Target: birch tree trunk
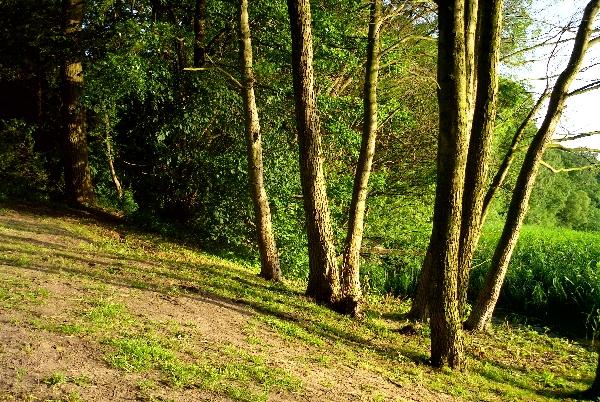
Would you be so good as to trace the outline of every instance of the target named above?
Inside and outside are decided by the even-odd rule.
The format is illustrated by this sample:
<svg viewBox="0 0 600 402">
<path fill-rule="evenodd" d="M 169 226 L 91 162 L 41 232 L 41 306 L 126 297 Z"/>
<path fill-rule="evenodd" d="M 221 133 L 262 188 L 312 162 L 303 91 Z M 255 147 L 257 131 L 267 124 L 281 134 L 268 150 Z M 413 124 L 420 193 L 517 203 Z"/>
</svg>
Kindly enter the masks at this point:
<svg viewBox="0 0 600 402">
<path fill-rule="evenodd" d="M 370 16 L 364 89 L 364 120 L 360 154 L 355 174 L 352 199 L 350 205 L 348 226 L 344 252 L 342 270 L 340 311 L 356 316 L 360 314 L 361 310 L 362 294 L 360 282 L 360 251 L 362 243 L 364 227 L 364 219 L 368 189 L 368 183 L 375 151 L 378 122 L 377 92 L 380 56 L 380 35 L 383 0 L 371 0 L 370 7 Z"/>
<path fill-rule="evenodd" d="M 300 172 L 307 231 L 309 259 L 309 276 L 306 294 L 322 303 L 334 304 L 338 301 L 340 293 L 339 273 L 336 262 L 333 235 L 324 174 L 320 127 L 317 111 L 313 64 L 313 52 L 310 0 L 287 0 L 292 42 L 292 65 L 299 152 Z"/>
<path fill-rule="evenodd" d="M 253 60 L 248 8 L 248 0 L 240 0 L 239 7 L 239 15 L 240 59 L 242 70 L 243 83 L 244 87 L 242 91 L 244 104 L 245 118 L 245 128 L 247 140 L 247 154 L 251 193 L 254 207 L 256 227 L 258 238 L 258 242 L 261 259 L 261 271 L 260 276 L 268 280 L 281 281 L 281 273 L 278 252 L 272 226 L 271 214 L 266 191 L 264 185 L 264 174 L 261 133 L 254 89 L 254 81 Z"/>
<path fill-rule="evenodd" d="M 581 67 L 593 30 L 593 22 L 600 9 L 600 0 L 591 0 L 586 7 L 575 40 L 570 59 L 566 68 L 559 76 L 550 96 L 548 108 L 543 122 L 529 147 L 519 174 L 512 197 L 503 231 L 492 259 L 490 271 L 487 276 L 485 283 L 479 294 L 473 309 L 465 325 L 467 329 L 478 331 L 485 329 L 489 324 L 501 290 L 511 257 L 518 239 L 519 233 L 526 215 L 532 190 L 537 176 L 544 151 L 551 138 L 562 115 L 570 86 Z"/>
<path fill-rule="evenodd" d="M 64 175 L 67 200 L 80 204 L 92 203 L 94 198 L 90 171 L 88 161 L 87 139 L 85 121 L 85 111 L 81 101 L 84 82 L 81 51 L 81 33 L 84 10 L 84 0 L 63 0 L 63 27 L 68 46 L 61 70 L 62 111 L 64 128 L 63 149 Z"/>
</svg>

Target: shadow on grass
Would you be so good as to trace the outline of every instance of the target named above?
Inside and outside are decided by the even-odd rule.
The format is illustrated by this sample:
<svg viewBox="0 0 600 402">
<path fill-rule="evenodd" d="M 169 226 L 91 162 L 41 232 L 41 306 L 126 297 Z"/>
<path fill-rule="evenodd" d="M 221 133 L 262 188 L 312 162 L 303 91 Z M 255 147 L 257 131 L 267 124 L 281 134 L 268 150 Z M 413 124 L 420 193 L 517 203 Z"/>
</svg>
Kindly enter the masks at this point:
<svg viewBox="0 0 600 402">
<path fill-rule="evenodd" d="M 185 297 L 210 303 L 248 315 L 261 314 L 273 317 L 295 325 L 311 334 L 331 343 L 340 342 L 348 346 L 372 351 L 387 359 L 397 360 L 399 354 L 419 364 L 426 363 L 427 355 L 409 348 L 378 342 L 378 332 L 367 323 L 359 323 L 315 304 L 300 293 L 283 285 L 268 282 L 248 272 L 235 268 L 213 264 L 194 264 L 160 257 L 132 258 L 128 260 L 139 262 L 141 266 L 124 264 L 126 258 L 103 252 L 73 250 L 63 244 L 35 239 L 33 234 L 50 234 L 71 238 L 76 237 L 70 232 L 45 223 L 26 223 L 3 219 L 4 223 L 12 226 L 24 235 L 0 235 L 4 250 L 12 251 L 12 257 L 0 256 L 0 262 L 17 269 L 35 270 L 50 273 L 67 273 L 112 285 L 147 290 L 168 297 Z M 27 244 L 33 244 L 44 248 L 48 255 L 44 258 L 33 250 L 24 250 L 19 248 Z M 20 255 L 28 255 L 32 261 L 18 262 L 12 258 Z M 50 257 L 61 257 L 65 262 L 57 266 Z M 90 242 L 87 238 L 79 237 L 80 240 Z M 38 212 L 35 216 L 48 216 Z M 115 270 L 115 265 L 121 268 Z"/>
<path fill-rule="evenodd" d="M 526 381 L 535 381 L 539 382 L 539 379 L 531 378 L 532 370 L 515 365 L 509 365 L 496 361 L 488 359 L 481 359 L 481 362 L 485 364 L 482 368 L 473 368 L 474 372 L 491 381 L 508 384 L 516 388 L 522 389 L 544 397 L 555 399 L 589 400 L 590 396 L 587 391 L 563 389 L 559 387 L 543 386 L 545 385 L 536 386 Z M 560 378 L 573 383 L 578 383 L 588 387 L 593 383 L 593 378 L 585 379 L 577 377 L 569 377 L 563 376 Z M 494 369 L 502 370 L 501 374 L 498 370 L 487 370 L 485 365 Z M 521 375 L 514 375 L 517 373 Z"/>
</svg>

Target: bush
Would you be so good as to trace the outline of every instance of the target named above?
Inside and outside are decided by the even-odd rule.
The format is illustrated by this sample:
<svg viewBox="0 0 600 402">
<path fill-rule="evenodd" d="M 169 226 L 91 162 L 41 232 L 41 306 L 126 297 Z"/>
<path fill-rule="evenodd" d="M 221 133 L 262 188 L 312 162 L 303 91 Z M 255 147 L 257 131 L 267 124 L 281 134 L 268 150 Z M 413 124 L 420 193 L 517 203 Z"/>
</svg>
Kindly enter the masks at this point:
<svg viewBox="0 0 600 402">
<path fill-rule="evenodd" d="M 0 120 L 0 154 L 0 197 L 16 196 L 23 198 L 39 198 L 47 194 L 49 188 L 47 175 L 45 171 L 42 157 L 34 149 L 34 142 L 33 137 L 34 127 L 20 120 Z"/>
</svg>

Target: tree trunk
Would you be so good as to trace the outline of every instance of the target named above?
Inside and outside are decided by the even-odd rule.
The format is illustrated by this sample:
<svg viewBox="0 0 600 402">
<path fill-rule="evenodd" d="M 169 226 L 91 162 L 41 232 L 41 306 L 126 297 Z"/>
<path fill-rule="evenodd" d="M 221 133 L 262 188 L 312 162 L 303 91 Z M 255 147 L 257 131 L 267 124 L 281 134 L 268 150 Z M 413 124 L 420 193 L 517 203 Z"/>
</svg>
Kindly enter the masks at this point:
<svg viewBox="0 0 600 402">
<path fill-rule="evenodd" d="M 561 117 L 570 85 L 579 71 L 585 55 L 593 29 L 593 21 L 600 8 L 600 0 L 591 0 L 586 7 L 576 37 L 572 53 L 567 67 L 559 76 L 551 94 L 547 111 L 543 122 L 529 147 L 519 174 L 508 211 L 505 225 L 491 262 L 491 268 L 484 285 L 479 294 L 474 308 L 465 325 L 467 329 L 479 331 L 484 329 L 489 325 L 508 267 L 513 252 L 527 211 L 531 194 L 543 155 L 546 146 L 550 140 Z"/>
<path fill-rule="evenodd" d="M 206 31 L 206 0 L 196 0 L 195 6 L 194 27 L 194 67 L 198 68 L 204 66 L 206 55 L 205 43 Z"/>
<path fill-rule="evenodd" d="M 487 216 L 491 203 L 498 189 L 503 185 L 516 154 L 518 147 L 524 136 L 526 130 L 531 120 L 537 113 L 541 107 L 546 96 L 541 96 L 537 102 L 520 125 L 514 135 L 509 149 L 505 155 L 502 162 L 489 187 L 484 198 L 481 215 L 481 225 L 483 225 Z"/>
<path fill-rule="evenodd" d="M 360 251 L 363 237 L 365 208 L 368 191 L 368 183 L 375 151 L 378 122 L 377 92 L 380 54 L 380 34 L 383 0 L 371 0 L 370 9 L 370 17 L 364 90 L 364 120 L 360 154 L 355 174 L 353 192 L 349 214 L 349 220 L 342 267 L 341 293 L 340 310 L 346 314 L 359 315 L 361 311 L 362 293 L 360 283 Z"/>
<path fill-rule="evenodd" d="M 429 305 L 431 320 L 431 364 L 438 367 L 446 365 L 461 370 L 464 364 L 462 325 L 458 302 L 458 273 L 463 189 L 469 137 L 468 82 L 466 70 L 467 43 L 465 37 L 466 0 L 439 1 L 438 73 L 439 132 L 438 143 L 436 195 L 434 208 L 433 227 L 430 244 L 431 256 L 431 292 Z"/>
<path fill-rule="evenodd" d="M 411 309 L 408 314 L 408 318 L 415 321 L 426 321 L 429 317 L 429 301 L 431 290 L 431 267 L 432 257 L 431 250 L 432 244 L 430 240 L 422 266 L 415 295 L 412 300 Z"/>
<path fill-rule="evenodd" d="M 111 141 L 110 128 L 110 123 L 108 114 L 106 114 L 104 120 L 106 133 L 105 138 L 106 151 L 109 170 L 113 184 L 117 193 L 119 199 L 122 199 L 123 193 L 122 186 L 115 169 L 114 164 L 114 160 Z"/>
<path fill-rule="evenodd" d="M 315 298 L 317 302 L 335 304 L 339 298 L 340 286 L 328 203 L 324 173 L 321 143 L 320 123 L 318 118 L 314 80 L 310 0 L 287 0 L 292 42 L 292 67 L 298 137 L 301 180 L 306 221 L 309 258 L 309 273 L 307 295 Z"/>
<path fill-rule="evenodd" d="M 268 280 L 281 281 L 281 275 L 278 253 L 272 227 L 271 214 L 266 191 L 264 186 L 263 161 L 261 133 L 259 119 L 254 90 L 254 83 L 253 60 L 248 11 L 248 0 L 240 0 L 239 9 L 240 60 L 241 64 L 244 90 L 242 90 L 245 115 L 245 127 L 247 139 L 247 157 L 251 192 L 254 208 L 258 242 L 261 259 L 261 271 L 260 276 Z"/>
<path fill-rule="evenodd" d="M 598 357 L 598 361 L 595 378 L 591 388 L 584 392 L 584 397 L 595 400 L 596 398 L 600 397 L 600 346 L 598 349 L 597 347 Z"/>
<path fill-rule="evenodd" d="M 64 33 L 68 44 L 68 48 L 64 62 L 61 69 L 62 87 L 62 109 L 64 129 L 63 148 L 63 156 L 65 172 L 65 183 L 66 195 L 69 201 L 81 204 L 93 203 L 93 191 L 90 172 L 88 164 L 88 156 L 85 121 L 85 113 L 81 100 L 83 88 L 83 72 L 81 56 L 81 34 L 84 4 L 83 0 L 63 0 Z"/>
<path fill-rule="evenodd" d="M 494 2 L 482 1 L 480 6 L 479 37 L 477 47 L 478 59 L 475 76 L 477 81 L 474 104 L 474 110 L 465 179 L 463 199 L 463 215 L 461 227 L 461 241 L 459 273 L 459 300 L 461 312 L 465 311 L 466 300 L 473 257 L 481 234 L 482 224 L 482 212 L 488 175 L 488 168 L 496 115 L 498 91 L 498 70 L 502 21 L 503 1 L 499 0 Z"/>
</svg>

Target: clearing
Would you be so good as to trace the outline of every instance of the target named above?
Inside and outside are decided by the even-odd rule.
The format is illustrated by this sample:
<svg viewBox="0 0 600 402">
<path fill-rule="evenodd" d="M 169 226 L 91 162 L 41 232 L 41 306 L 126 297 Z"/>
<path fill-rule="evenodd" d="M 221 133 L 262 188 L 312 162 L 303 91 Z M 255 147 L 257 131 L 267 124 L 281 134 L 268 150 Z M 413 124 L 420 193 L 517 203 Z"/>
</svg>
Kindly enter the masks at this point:
<svg viewBox="0 0 600 402">
<path fill-rule="evenodd" d="M 409 327 L 403 317 L 409 305 L 392 298 L 371 297 L 364 320 L 356 320 L 341 316 L 311 302 L 302 295 L 302 283 L 287 281 L 281 286 L 258 279 L 255 267 L 234 263 L 156 236 L 128 228 L 116 219 L 99 219 L 93 214 L 62 208 L 9 204 L 0 208 L 0 400 L 125 401 L 227 401 L 231 400 L 308 401 L 546 400 L 564 399 L 590 385 L 595 371 L 596 356 L 583 345 L 508 322 L 498 323 L 490 333 L 467 337 L 468 370 L 463 373 L 432 369 L 426 364 L 429 346 L 428 326 Z"/>
</svg>

